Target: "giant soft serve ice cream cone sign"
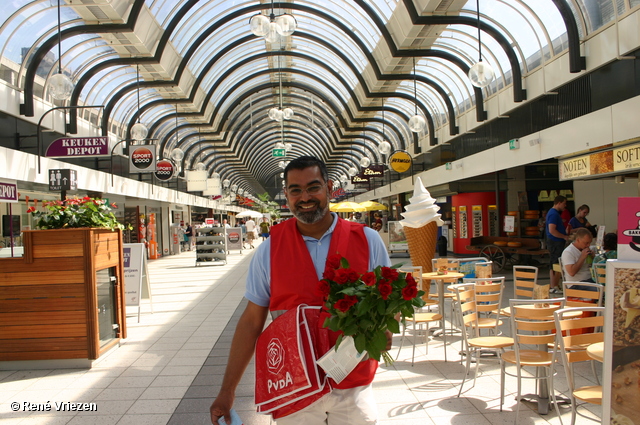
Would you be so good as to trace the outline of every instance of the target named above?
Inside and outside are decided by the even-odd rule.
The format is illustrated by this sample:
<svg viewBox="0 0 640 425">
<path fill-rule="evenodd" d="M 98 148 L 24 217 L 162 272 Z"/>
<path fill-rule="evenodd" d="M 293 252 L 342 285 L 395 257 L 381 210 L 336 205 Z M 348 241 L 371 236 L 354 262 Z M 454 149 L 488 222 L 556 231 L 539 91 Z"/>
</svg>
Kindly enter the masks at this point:
<svg viewBox="0 0 640 425">
<path fill-rule="evenodd" d="M 440 207 L 436 205 L 435 200 L 424 186 L 420 178 L 417 177 L 413 195 L 409 200 L 410 204 L 405 207 L 405 212 L 401 215 L 405 218 L 399 222 L 403 225 L 407 241 L 410 255 L 414 266 L 422 266 L 423 273 L 432 272 L 432 260 L 435 253 L 437 234 L 437 227 L 444 224 L 440 217 L 439 211 Z"/>
</svg>

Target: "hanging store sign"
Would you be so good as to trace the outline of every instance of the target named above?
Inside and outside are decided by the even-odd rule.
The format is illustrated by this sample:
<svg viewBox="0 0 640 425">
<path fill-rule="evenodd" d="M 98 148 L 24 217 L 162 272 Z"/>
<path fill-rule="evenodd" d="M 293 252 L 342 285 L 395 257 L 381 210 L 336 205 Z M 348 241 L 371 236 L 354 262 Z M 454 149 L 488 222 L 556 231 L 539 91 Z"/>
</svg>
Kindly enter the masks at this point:
<svg viewBox="0 0 640 425">
<path fill-rule="evenodd" d="M 352 176 L 351 181 L 354 184 L 367 184 L 370 182 L 370 178 L 361 173 L 354 176 Z"/>
<path fill-rule="evenodd" d="M 68 169 L 48 169 L 49 181 L 49 190 L 52 191 L 73 190 L 77 190 L 77 175 L 76 170 Z"/>
<path fill-rule="evenodd" d="M 371 165 L 363 169 L 361 174 L 369 178 L 376 177 L 383 177 L 384 175 L 384 166 L 380 164 L 375 164 L 377 165 Z"/>
<path fill-rule="evenodd" d="M 222 189 L 221 180 L 218 176 L 217 178 L 210 178 L 206 179 L 206 188 L 203 192 L 203 196 L 222 196 Z"/>
<path fill-rule="evenodd" d="M 167 181 L 169 180 L 174 176 L 175 168 L 173 164 L 170 160 L 163 159 L 163 160 L 157 162 L 155 175 L 157 179 L 163 181 Z"/>
<path fill-rule="evenodd" d="M 8 180 L 0 179 L 0 202 L 7 202 L 14 203 L 18 202 L 18 195 L 17 182 L 13 180 Z"/>
<path fill-rule="evenodd" d="M 391 156 L 389 160 L 390 168 L 399 173 L 405 172 L 411 168 L 412 162 L 412 158 L 407 152 L 403 151 L 395 151 Z"/>
<path fill-rule="evenodd" d="M 191 170 L 186 172 L 187 186 L 187 192 L 200 191 L 205 191 L 207 188 L 207 170 L 198 171 L 200 170 Z"/>
<path fill-rule="evenodd" d="M 89 157 L 110 156 L 109 145 L 109 138 L 106 136 L 99 136 L 100 137 L 61 138 L 54 140 L 48 148 L 45 154 L 46 157 L 57 158 L 82 157 Z"/>
<path fill-rule="evenodd" d="M 155 146 L 139 146 L 137 147 L 131 147 L 130 161 L 130 173 L 151 173 L 156 171 Z"/>
</svg>

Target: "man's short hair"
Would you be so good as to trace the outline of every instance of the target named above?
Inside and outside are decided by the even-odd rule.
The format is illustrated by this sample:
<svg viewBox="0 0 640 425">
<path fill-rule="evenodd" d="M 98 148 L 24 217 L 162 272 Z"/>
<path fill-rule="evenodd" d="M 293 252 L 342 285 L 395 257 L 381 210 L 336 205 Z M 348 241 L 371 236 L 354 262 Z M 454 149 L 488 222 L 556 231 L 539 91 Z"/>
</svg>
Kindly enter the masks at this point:
<svg viewBox="0 0 640 425">
<path fill-rule="evenodd" d="M 287 180 L 289 170 L 302 170 L 311 167 L 316 166 L 319 168 L 322 177 L 325 182 L 328 182 L 329 180 L 327 168 L 325 163 L 316 157 L 312 156 L 301 156 L 289 162 L 284 171 L 284 175 L 285 183 Z"/>
<path fill-rule="evenodd" d="M 590 230 L 584 227 L 580 227 L 582 228 L 578 228 L 575 232 L 575 237 L 576 239 L 585 237 L 586 236 L 590 236 L 588 237 L 593 238 L 593 236 Z"/>
<path fill-rule="evenodd" d="M 567 200 L 565 196 L 559 195 L 555 197 L 553 202 L 555 206 L 556 205 L 563 202 Z"/>
</svg>

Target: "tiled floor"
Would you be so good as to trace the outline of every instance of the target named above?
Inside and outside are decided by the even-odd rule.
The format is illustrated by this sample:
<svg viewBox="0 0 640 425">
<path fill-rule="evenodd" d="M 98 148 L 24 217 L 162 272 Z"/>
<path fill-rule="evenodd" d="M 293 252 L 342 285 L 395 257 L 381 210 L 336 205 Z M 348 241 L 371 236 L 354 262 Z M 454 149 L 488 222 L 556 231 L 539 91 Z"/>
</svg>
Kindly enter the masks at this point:
<svg viewBox="0 0 640 425">
<path fill-rule="evenodd" d="M 0 371 L 0 424 L 56 424 L 154 424 L 209 424 L 208 408 L 219 387 L 236 321 L 243 308 L 244 282 L 252 251 L 243 251 L 244 255 L 231 253 L 226 266 L 195 266 L 195 257 L 192 251 L 150 262 L 149 267 L 153 300 L 153 315 L 148 302 L 143 303 L 141 322 L 137 321 L 137 309 L 129 310 L 128 323 L 129 338 L 123 345 L 102 358 L 90 369 L 57 369 Z M 415 366 L 411 366 L 411 344 L 407 340 L 394 365 L 380 367 L 374 383 L 381 425 L 476 424 L 515 423 L 515 379 L 508 378 L 504 412 L 499 411 L 500 372 L 497 363 L 481 361 L 481 373 L 475 386 L 468 380 L 461 398 L 456 397 L 464 370 L 458 351 L 461 343 L 455 335 L 447 339 L 448 362 L 444 362 L 442 339 L 431 339 L 427 357 L 424 344 L 417 347 Z M 270 418 L 253 413 L 253 367 L 250 366 L 238 390 L 236 408 L 247 425 L 267 425 Z M 538 415 L 532 403 L 523 403 L 518 423 L 560 423 L 555 413 Z M 56 411 L 56 402 L 95 403 L 96 412 Z M 579 382 L 593 382 L 591 370 L 587 365 L 576 370 Z M 51 411 L 24 411 L 24 402 L 51 406 Z M 556 391 L 567 391 L 563 371 L 557 368 Z M 585 412 L 595 418 L 600 416 L 600 406 L 589 406 Z M 570 408 L 562 406 L 564 423 L 570 423 Z M 393 355 L 397 354 L 399 336 L 395 337 Z M 11 411 L 12 402 L 20 403 L 19 411 Z M 577 424 L 595 422 L 578 417 Z M 533 388 L 524 387 L 526 392 L 533 392 Z M 507 290 L 505 303 L 511 295 Z"/>
</svg>

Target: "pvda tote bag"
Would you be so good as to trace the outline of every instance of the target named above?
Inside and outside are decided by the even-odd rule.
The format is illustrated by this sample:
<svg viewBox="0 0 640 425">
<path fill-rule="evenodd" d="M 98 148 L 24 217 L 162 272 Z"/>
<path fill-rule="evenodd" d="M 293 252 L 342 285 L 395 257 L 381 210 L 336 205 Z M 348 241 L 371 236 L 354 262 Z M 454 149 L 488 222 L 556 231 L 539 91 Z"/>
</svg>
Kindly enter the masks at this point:
<svg viewBox="0 0 640 425">
<path fill-rule="evenodd" d="M 319 322 L 321 307 L 313 307 L 302 305 L 288 311 L 277 318 L 262 332 L 256 344 L 255 367 L 256 382 L 255 389 L 255 401 L 258 413 L 269 413 L 276 419 L 292 414 L 310 405 L 332 390 L 329 381 L 323 370 L 317 366 L 316 360 L 331 348 L 327 329 L 322 328 Z"/>
</svg>

